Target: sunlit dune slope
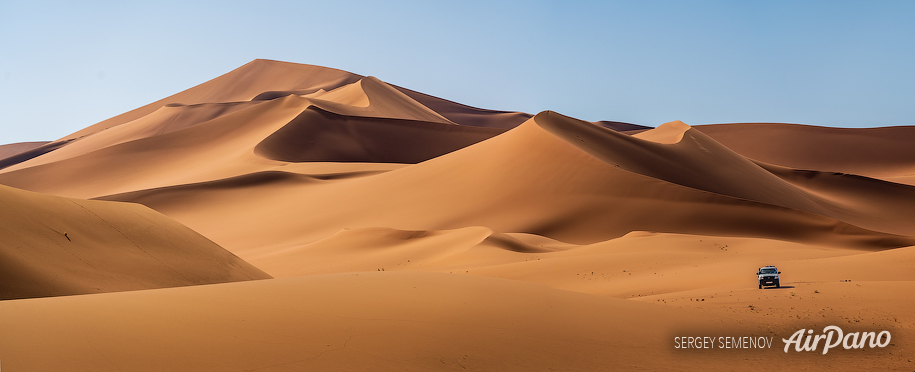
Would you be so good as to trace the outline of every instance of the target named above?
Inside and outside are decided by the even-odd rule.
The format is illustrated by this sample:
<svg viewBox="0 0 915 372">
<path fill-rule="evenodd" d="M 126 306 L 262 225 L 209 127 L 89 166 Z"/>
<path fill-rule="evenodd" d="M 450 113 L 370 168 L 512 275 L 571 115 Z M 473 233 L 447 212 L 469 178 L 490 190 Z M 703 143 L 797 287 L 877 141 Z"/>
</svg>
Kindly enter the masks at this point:
<svg viewBox="0 0 915 372">
<path fill-rule="evenodd" d="M 0 299 L 26 298 L 195 285 L 269 278 L 266 274 L 184 226 L 144 206 L 133 204 L 70 199 L 46 195 L 0 186 L 0 292 Z"/>
</svg>

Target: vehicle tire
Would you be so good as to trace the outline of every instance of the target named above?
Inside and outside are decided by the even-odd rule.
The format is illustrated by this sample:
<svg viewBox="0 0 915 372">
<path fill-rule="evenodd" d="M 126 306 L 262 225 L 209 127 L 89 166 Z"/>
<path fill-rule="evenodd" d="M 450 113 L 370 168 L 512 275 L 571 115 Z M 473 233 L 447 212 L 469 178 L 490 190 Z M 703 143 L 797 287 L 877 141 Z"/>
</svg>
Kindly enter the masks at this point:
<svg viewBox="0 0 915 372">
<path fill-rule="evenodd" d="M 775 283 L 775 286 L 776 288 L 780 288 L 780 284 L 777 280 Z"/>
<path fill-rule="evenodd" d="M 759 284 L 758 288 L 759 286 L 759 289 L 762 289 L 763 285 L 762 287 L 762 284 Z"/>
</svg>

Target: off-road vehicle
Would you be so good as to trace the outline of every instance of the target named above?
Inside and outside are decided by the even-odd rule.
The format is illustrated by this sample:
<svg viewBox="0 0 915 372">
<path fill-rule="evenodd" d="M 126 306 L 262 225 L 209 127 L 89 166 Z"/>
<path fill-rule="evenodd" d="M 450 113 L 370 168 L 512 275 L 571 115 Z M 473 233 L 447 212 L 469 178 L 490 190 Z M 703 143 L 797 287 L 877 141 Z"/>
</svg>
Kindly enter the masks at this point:
<svg viewBox="0 0 915 372">
<path fill-rule="evenodd" d="M 758 279 L 758 288 L 761 289 L 765 286 L 775 286 L 776 288 L 780 288 L 780 283 L 779 278 L 780 270 L 779 272 L 775 266 L 770 265 L 759 268 L 757 273 Z"/>
</svg>

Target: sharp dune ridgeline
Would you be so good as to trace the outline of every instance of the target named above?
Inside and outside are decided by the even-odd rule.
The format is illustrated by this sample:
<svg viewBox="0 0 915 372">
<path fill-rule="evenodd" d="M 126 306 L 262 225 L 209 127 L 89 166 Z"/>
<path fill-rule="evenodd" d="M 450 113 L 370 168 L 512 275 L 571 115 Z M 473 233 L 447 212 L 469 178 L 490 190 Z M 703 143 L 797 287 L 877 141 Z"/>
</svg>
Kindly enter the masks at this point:
<svg viewBox="0 0 915 372">
<path fill-rule="evenodd" d="M 910 369 L 915 326 L 910 293 L 915 283 L 915 127 L 853 129 L 760 123 L 693 125 L 676 121 L 649 126 L 611 121 L 588 122 L 550 111 L 534 114 L 474 108 L 364 76 L 330 68 L 257 59 L 213 80 L 54 140 L 0 146 L 0 354 L 4 366 L 13 370 L 437 370 L 648 370 L 823 367 L 823 360 L 809 354 L 785 356 L 780 341 L 798 329 L 831 325 L 893 331 L 893 345 L 884 349 L 830 354 L 830 369 Z M 693 352 L 674 349 L 673 337 L 693 333 L 774 337 L 775 347 L 763 351 Z M 771 263 L 783 271 L 782 288 L 758 289 L 754 270 Z"/>
</svg>

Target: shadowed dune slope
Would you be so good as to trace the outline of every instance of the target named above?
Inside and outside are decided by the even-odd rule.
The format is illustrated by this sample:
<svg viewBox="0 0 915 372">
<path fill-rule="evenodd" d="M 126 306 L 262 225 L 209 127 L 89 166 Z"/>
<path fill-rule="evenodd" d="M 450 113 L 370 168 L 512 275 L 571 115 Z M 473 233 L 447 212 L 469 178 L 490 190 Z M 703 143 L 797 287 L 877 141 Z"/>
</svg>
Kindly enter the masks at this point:
<svg viewBox="0 0 915 372">
<path fill-rule="evenodd" d="M 531 233 L 573 243 L 591 243 L 615 238 L 637 230 L 732 236 L 750 236 L 845 246 L 877 248 L 912 245 L 910 238 L 861 229 L 835 219 L 801 211 L 700 190 L 628 171 L 595 157 L 541 127 L 541 115 L 504 134 L 451 153 L 417 164 L 371 176 L 316 183 L 296 184 L 287 182 L 246 187 L 228 187 L 203 193 L 187 187 L 167 187 L 105 197 L 109 199 L 141 202 L 182 222 L 246 259 L 254 260 L 263 255 L 317 241 L 343 229 L 386 227 L 403 230 L 451 230 L 471 226 L 482 226 L 498 232 Z M 598 130 L 608 130 L 584 123 Z"/>
<path fill-rule="evenodd" d="M 533 116 L 526 113 L 506 111 L 489 110 L 477 108 L 457 103 L 401 87 L 392 85 L 395 88 L 420 103 L 453 122 L 463 125 L 482 127 L 509 129 L 516 127 Z"/>
<path fill-rule="evenodd" d="M 46 195 L 0 186 L 0 284 L 0 300 L 195 285 L 268 278 L 269 276 L 186 227 L 146 207 L 134 204 L 70 199 Z"/>
<path fill-rule="evenodd" d="M 402 119 L 423 121 L 448 124 L 455 124 L 439 114 L 385 83 L 374 77 L 366 77 L 356 82 L 325 93 L 319 93 L 303 96 L 309 99 L 318 107 L 338 114 L 355 116 Z"/>
<path fill-rule="evenodd" d="M 9 156 L 4 158 L 0 159 L 0 171 L 6 171 L 13 168 L 19 164 L 41 156 L 63 147 L 73 141 L 71 140 L 59 140 L 57 141 L 47 142 L 35 147 Z"/>
<path fill-rule="evenodd" d="M 903 126 L 876 128 L 835 128 L 793 124 L 767 123 L 727 124 L 702 125 L 695 128 L 738 153 L 755 160 L 797 169 L 849 173 L 906 183 L 915 184 L 915 132 L 915 126 Z"/>
<path fill-rule="evenodd" d="M 645 126 L 634 124 L 622 122 L 610 121 L 598 121 L 592 123 L 605 128 L 611 129 L 615 131 L 622 132 L 628 132 L 643 131 L 653 129 L 652 127 Z"/>
<path fill-rule="evenodd" d="M 28 142 L 12 143 L 4 145 L 0 145 L 0 159 L 1 159 L 21 153 L 25 151 L 31 150 L 49 143 L 47 140 L 42 142 Z"/>
<path fill-rule="evenodd" d="M 490 138 L 503 132 L 499 129 L 464 126 L 398 119 L 343 116 L 312 107 L 308 109 L 260 143 L 254 150 L 257 154 L 270 159 L 292 162 L 371 162 L 418 163 Z"/>
</svg>

